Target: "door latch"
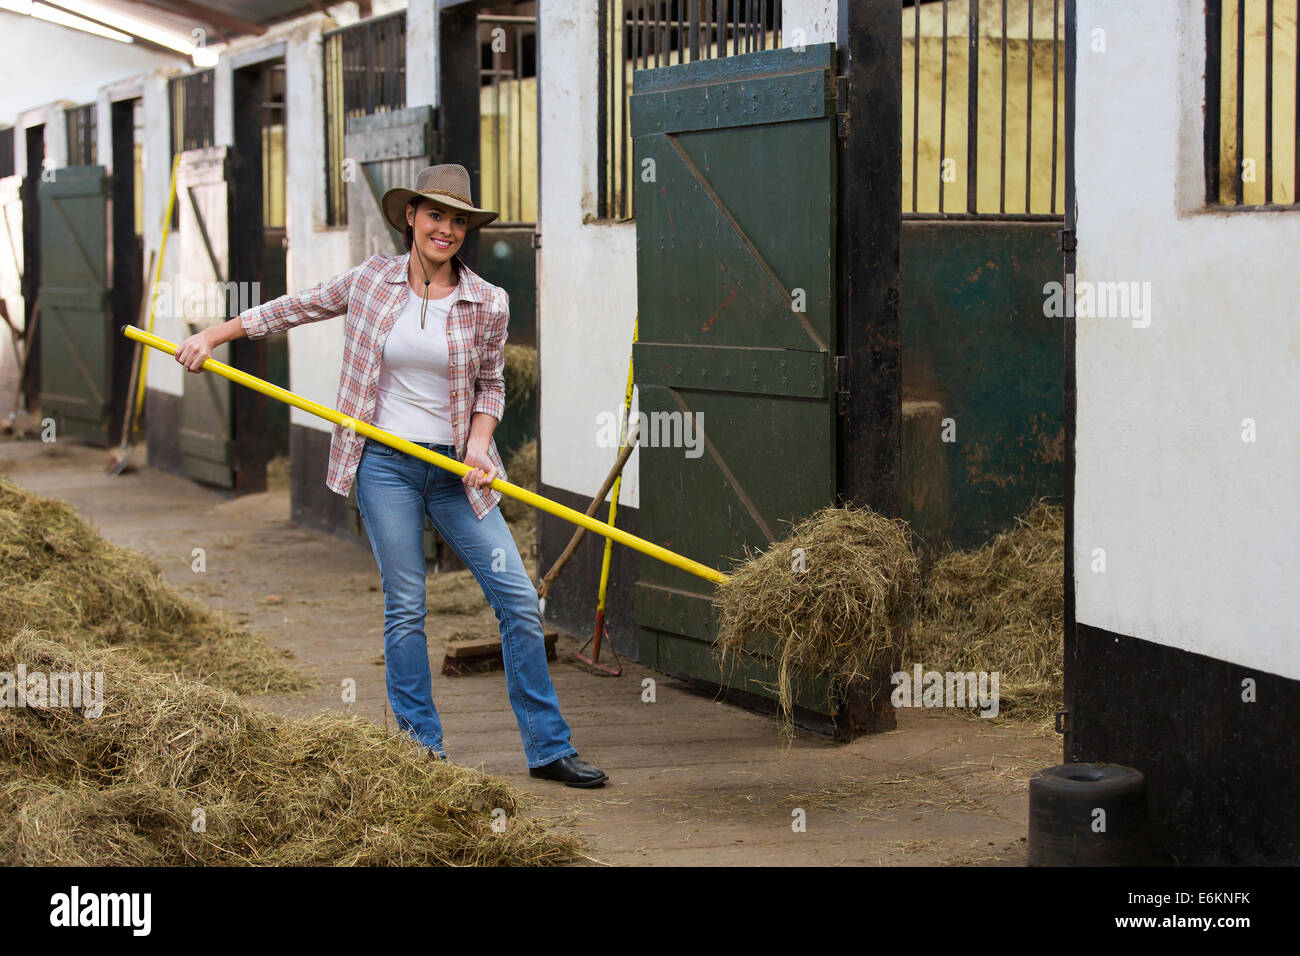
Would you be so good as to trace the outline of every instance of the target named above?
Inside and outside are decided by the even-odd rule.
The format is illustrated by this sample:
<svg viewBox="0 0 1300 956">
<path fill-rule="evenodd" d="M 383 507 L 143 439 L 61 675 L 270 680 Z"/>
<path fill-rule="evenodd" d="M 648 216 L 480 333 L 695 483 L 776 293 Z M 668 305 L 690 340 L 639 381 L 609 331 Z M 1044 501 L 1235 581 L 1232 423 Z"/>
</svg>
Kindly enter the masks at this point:
<svg viewBox="0 0 1300 956">
<path fill-rule="evenodd" d="M 847 356 L 835 356 L 835 363 L 836 414 L 841 415 L 847 415 L 849 408 L 849 400 L 850 394 L 847 387 L 848 382 L 847 361 Z"/>
</svg>

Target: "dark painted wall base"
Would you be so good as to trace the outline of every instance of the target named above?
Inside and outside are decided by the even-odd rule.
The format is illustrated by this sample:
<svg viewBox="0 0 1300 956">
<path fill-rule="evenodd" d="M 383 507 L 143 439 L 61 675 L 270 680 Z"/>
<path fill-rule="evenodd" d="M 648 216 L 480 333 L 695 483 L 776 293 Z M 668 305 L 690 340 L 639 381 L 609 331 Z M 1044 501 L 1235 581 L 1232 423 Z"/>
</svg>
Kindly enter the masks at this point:
<svg viewBox="0 0 1300 956">
<path fill-rule="evenodd" d="M 182 396 L 146 387 L 144 419 L 148 463 L 151 467 L 175 474 L 182 474 L 182 460 L 179 441 L 182 404 Z"/>
<path fill-rule="evenodd" d="M 324 482 L 328 473 L 331 432 L 291 423 L 289 427 L 291 520 L 298 524 L 339 536 L 370 549 L 366 536 L 356 534 L 348 506 L 348 499 L 330 490 Z"/>
<path fill-rule="evenodd" d="M 547 600 L 545 620 L 585 639 L 593 633 L 605 538 L 589 532 L 553 585 Z M 632 592 L 639 573 L 639 553 L 627 547 L 615 545 L 612 553 L 605 616 L 608 633 L 618 655 L 636 660 L 639 653 L 638 631 L 633 617 Z M 539 549 L 538 572 L 544 576 L 567 545 L 577 526 L 539 510 Z M 538 494 L 584 513 L 591 501 L 565 490 L 542 484 Z M 620 505 L 616 519 L 617 527 L 638 535 L 638 510 Z M 609 516 L 607 503 L 596 515 L 603 520 Z"/>
<path fill-rule="evenodd" d="M 1193 865 L 1300 864 L 1300 682 L 1081 624 L 1066 657 L 1068 716 L 1066 755 L 1075 762 L 1110 762 L 1136 767 L 1146 775 L 1156 863 Z M 1253 679 L 1255 702 L 1243 702 L 1243 681 Z"/>
</svg>

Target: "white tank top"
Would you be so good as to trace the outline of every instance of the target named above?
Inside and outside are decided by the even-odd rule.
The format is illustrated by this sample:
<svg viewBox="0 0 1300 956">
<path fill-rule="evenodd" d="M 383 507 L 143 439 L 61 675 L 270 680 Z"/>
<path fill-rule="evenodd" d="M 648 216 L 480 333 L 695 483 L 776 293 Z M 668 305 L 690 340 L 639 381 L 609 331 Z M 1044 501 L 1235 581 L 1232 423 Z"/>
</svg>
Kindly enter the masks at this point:
<svg viewBox="0 0 1300 956">
<path fill-rule="evenodd" d="M 407 302 L 395 321 L 385 342 L 380 364 L 374 425 L 409 441 L 453 444 L 449 374 L 449 351 L 446 322 L 456 289 L 443 298 L 427 300 L 425 328 L 420 328 L 421 297 L 407 285 Z"/>
</svg>

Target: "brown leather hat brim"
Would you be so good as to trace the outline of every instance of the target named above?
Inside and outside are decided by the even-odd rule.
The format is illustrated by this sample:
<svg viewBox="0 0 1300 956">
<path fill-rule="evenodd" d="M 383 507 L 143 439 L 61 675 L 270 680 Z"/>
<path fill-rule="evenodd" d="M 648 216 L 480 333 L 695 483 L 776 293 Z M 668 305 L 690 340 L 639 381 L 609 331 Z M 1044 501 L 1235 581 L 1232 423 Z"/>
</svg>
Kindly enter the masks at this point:
<svg viewBox="0 0 1300 956">
<path fill-rule="evenodd" d="M 404 208 L 411 199 L 426 199 L 445 207 L 462 211 L 468 215 L 467 230 L 474 230 L 490 223 L 498 218 L 498 212 L 479 209 L 447 195 L 422 193 L 407 187 L 392 187 L 384 193 L 380 202 L 381 212 L 387 222 L 400 234 L 404 234 L 407 227 Z"/>
</svg>

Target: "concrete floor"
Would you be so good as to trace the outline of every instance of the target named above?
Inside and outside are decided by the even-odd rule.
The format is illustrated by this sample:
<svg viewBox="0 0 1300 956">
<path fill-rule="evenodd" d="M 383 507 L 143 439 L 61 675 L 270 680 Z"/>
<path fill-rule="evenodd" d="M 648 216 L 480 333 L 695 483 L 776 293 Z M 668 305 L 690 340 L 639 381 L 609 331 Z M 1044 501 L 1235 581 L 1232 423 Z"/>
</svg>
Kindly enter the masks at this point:
<svg viewBox="0 0 1300 956">
<path fill-rule="evenodd" d="M 620 678 L 599 678 L 565 661 L 582 639 L 562 633 L 551 672 L 580 756 L 606 770 L 612 781 L 600 790 L 583 791 L 529 778 L 501 672 L 450 678 L 438 674 L 446 637 L 457 629 L 495 632 L 496 620 L 486 603 L 474 614 L 430 614 L 427 624 L 436 698 L 452 759 L 505 777 L 532 797 L 529 810 L 584 838 L 591 862 L 609 864 L 837 865 L 1026 864 L 1027 779 L 1036 769 L 1060 763 L 1060 740 L 1047 728 L 924 710 L 900 710 L 897 730 L 842 745 L 803 731 L 786 748 L 774 720 L 716 701 L 680 682 L 631 663 Z M 255 698 L 262 706 L 289 716 L 326 708 L 352 709 L 389 726 L 382 659 L 383 600 L 377 568 L 363 537 L 350 541 L 300 528 L 290 522 L 287 484 L 241 499 L 147 467 L 113 478 L 105 473 L 107 451 L 63 443 L 0 439 L 0 472 L 34 492 L 68 501 L 109 540 L 151 554 L 173 585 L 264 633 L 271 645 L 292 651 L 299 668 L 320 683 L 303 694 Z M 357 702 L 341 703 L 340 682 L 349 677 L 356 681 Z M 206 574 L 190 570 L 194 547 L 206 548 Z M 642 703 L 642 679 L 655 679 L 657 702 Z M 456 578 L 432 576 L 431 597 Z"/>
</svg>

